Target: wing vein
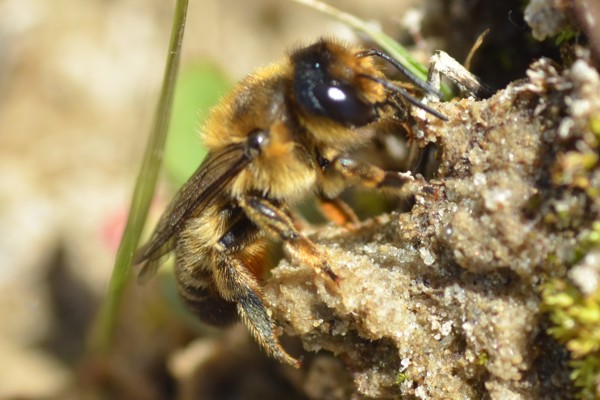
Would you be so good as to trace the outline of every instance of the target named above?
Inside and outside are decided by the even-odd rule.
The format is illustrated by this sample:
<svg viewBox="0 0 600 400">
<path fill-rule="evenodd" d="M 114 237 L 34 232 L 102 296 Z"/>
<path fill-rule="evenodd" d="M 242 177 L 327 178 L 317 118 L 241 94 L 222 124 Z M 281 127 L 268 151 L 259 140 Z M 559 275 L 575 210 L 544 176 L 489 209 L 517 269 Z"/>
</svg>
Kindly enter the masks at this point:
<svg viewBox="0 0 600 400">
<path fill-rule="evenodd" d="M 204 161 L 188 181 L 182 187 L 166 209 L 158 223 L 150 240 L 137 251 L 134 260 L 134 265 L 147 262 L 147 267 L 152 270 L 157 269 L 162 258 L 174 249 L 178 233 L 182 230 L 186 220 L 193 214 L 199 214 L 213 201 L 218 194 L 226 192 L 233 178 L 243 170 L 249 161 L 241 144 L 233 144 L 218 152 L 208 154 Z"/>
</svg>

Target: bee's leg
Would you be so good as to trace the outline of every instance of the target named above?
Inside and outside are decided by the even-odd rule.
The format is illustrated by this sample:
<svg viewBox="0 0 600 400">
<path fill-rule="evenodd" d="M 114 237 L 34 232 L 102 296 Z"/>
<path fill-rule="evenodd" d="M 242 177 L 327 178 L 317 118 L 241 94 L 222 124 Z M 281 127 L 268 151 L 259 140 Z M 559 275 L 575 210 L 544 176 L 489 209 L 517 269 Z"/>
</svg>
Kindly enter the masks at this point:
<svg viewBox="0 0 600 400">
<path fill-rule="evenodd" d="M 286 254 L 294 261 L 300 264 L 308 265 L 315 270 L 318 274 L 337 284 L 338 278 L 324 259 L 313 242 L 296 229 L 287 207 L 277 203 L 270 199 L 253 195 L 247 195 L 237 200 L 239 204 L 250 220 L 273 237 L 279 238 L 283 240 L 283 248 Z"/>
<path fill-rule="evenodd" d="M 328 166 L 348 180 L 368 188 L 378 188 L 405 189 L 407 184 L 415 182 L 415 179 L 410 172 L 404 172 L 386 171 L 376 166 L 370 164 L 362 163 L 356 160 L 346 156 L 341 156 L 334 159 Z"/>
<path fill-rule="evenodd" d="M 356 228 L 360 222 L 353 210 L 342 200 L 338 198 L 329 198 L 322 196 L 319 199 L 320 210 L 325 217 L 337 225 L 352 230 Z"/>
<path fill-rule="evenodd" d="M 274 332 L 274 325 L 262 298 L 260 286 L 257 279 L 251 273 L 245 262 L 253 262 L 251 252 L 246 248 L 232 253 L 221 241 L 216 247 L 214 269 L 215 282 L 219 292 L 225 300 L 236 304 L 238 314 L 257 342 L 269 355 L 282 362 L 296 367 L 300 367 L 300 361 L 287 354 L 280 344 Z"/>
</svg>

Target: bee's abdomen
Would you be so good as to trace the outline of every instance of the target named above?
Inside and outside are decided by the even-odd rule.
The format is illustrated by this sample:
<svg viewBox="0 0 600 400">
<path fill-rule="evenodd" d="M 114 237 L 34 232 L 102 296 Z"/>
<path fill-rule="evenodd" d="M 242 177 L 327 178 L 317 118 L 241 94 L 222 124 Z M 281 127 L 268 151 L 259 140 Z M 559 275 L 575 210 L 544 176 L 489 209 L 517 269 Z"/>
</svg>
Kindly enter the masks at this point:
<svg viewBox="0 0 600 400">
<path fill-rule="evenodd" d="M 211 277 L 207 277 L 207 282 L 197 281 L 191 284 L 189 279 L 185 278 L 185 271 L 177 271 L 176 275 L 179 293 L 189 309 L 203 322 L 218 327 L 225 327 L 238 320 L 237 314 L 236 303 L 224 300 L 214 289 L 215 285 Z"/>
</svg>

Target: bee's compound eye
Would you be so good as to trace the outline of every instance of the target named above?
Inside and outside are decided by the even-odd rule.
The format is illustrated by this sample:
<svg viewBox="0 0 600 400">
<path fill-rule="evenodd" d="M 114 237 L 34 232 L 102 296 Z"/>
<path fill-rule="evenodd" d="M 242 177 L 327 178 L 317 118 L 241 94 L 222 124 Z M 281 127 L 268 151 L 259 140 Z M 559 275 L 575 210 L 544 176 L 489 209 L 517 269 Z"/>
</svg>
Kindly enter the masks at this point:
<svg viewBox="0 0 600 400">
<path fill-rule="evenodd" d="M 269 135 L 267 131 L 261 130 L 255 130 L 249 134 L 246 144 L 246 153 L 250 158 L 254 158 L 259 155 L 263 147 L 267 145 L 269 139 Z"/>
<path fill-rule="evenodd" d="M 360 98 L 354 88 L 349 85 L 342 85 L 337 83 L 333 84 L 327 84 L 315 86 L 313 90 L 314 95 L 325 114 L 329 117 L 345 125 L 356 126 L 363 126 L 373 121 L 377 116 L 374 107 Z"/>
</svg>

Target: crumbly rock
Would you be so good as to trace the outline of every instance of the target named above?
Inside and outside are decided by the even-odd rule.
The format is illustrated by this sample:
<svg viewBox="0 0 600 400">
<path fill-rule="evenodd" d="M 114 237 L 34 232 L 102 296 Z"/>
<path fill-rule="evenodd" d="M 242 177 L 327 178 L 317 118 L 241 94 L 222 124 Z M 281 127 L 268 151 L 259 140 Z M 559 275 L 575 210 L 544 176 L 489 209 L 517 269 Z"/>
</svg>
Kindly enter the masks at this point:
<svg viewBox="0 0 600 400">
<path fill-rule="evenodd" d="M 564 267 L 576 252 L 578 232 L 589 230 L 593 220 L 598 219 L 600 202 L 588 188 L 599 181 L 597 162 L 584 170 L 563 160 L 571 151 L 585 152 L 590 132 L 590 117 L 600 115 L 598 74 L 583 57 L 569 69 L 560 72 L 550 61 L 540 60 L 532 65 L 526 80 L 513 83 L 487 100 L 462 99 L 441 105 L 449 120 L 445 124 L 429 116 L 417 122 L 424 133 L 418 144 L 437 143 L 441 160 L 435 179 L 425 184 L 429 187 L 417 194 L 414 207 L 409 213 L 385 215 L 366 222 L 355 233 L 329 227 L 317 231 L 313 236 L 341 280 L 338 287 L 326 284 L 309 269 L 283 261 L 273 272 L 265 290 L 275 318 L 287 333 L 301 338 L 306 351 L 329 352 L 342 361 L 354 380 L 356 395 L 370 398 L 497 399 L 563 399 L 572 395 L 565 351 L 546 333 L 547 321 L 540 308 L 539 287 L 548 278 L 567 274 Z"/>
</svg>

